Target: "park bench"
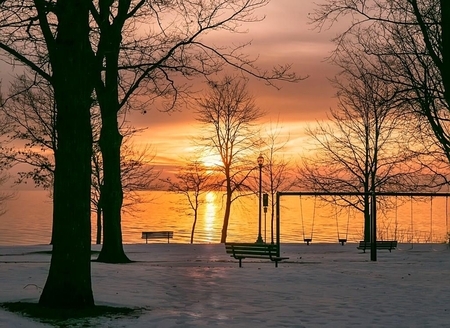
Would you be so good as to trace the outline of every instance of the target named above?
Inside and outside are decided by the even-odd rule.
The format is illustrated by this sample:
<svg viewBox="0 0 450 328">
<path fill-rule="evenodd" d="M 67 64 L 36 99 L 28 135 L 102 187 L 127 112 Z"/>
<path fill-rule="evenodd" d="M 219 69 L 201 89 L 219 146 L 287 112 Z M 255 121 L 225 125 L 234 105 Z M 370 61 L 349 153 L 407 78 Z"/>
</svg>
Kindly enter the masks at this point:
<svg viewBox="0 0 450 328">
<path fill-rule="evenodd" d="M 142 239 L 145 239 L 147 244 L 149 239 L 160 239 L 164 238 L 165 240 L 167 237 L 167 241 L 169 244 L 169 239 L 172 238 L 173 238 L 173 231 L 152 231 L 148 232 L 142 232 Z"/>
<path fill-rule="evenodd" d="M 376 241 L 376 248 L 379 249 L 388 249 L 391 253 L 391 250 L 396 248 L 398 242 L 396 241 Z M 357 249 L 361 249 L 365 252 L 366 249 L 371 249 L 371 242 L 369 241 L 360 241 L 358 246 Z"/>
<path fill-rule="evenodd" d="M 225 243 L 226 251 L 227 254 L 231 254 L 230 256 L 235 258 L 239 260 L 239 267 L 242 267 L 242 259 L 249 258 L 269 259 L 275 263 L 275 267 L 278 267 L 278 262 L 289 258 L 287 257 L 281 257 L 277 256 L 279 250 L 279 246 L 274 244 L 258 243 Z"/>
</svg>

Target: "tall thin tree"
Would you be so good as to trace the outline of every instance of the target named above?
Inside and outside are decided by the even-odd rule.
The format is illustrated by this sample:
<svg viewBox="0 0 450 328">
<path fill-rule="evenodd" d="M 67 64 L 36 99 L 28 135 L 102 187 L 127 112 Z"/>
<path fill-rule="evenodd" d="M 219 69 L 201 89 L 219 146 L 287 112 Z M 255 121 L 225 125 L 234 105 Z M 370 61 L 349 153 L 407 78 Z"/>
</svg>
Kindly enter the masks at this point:
<svg viewBox="0 0 450 328">
<path fill-rule="evenodd" d="M 421 145 L 416 143 L 406 118 L 398 107 L 398 103 L 394 101 L 397 90 L 389 84 L 375 78 L 370 68 L 352 48 L 348 48 L 344 57 L 338 62 L 342 70 L 341 74 L 333 81 L 337 89 L 338 103 L 337 108 L 331 109 L 327 122 L 318 122 L 316 128 L 310 128 L 306 131 L 312 139 L 312 146 L 299 169 L 299 184 L 309 190 L 327 192 L 358 192 L 363 194 L 356 200 L 338 196 L 342 206 L 353 206 L 364 214 L 364 240 L 370 240 L 370 193 L 380 191 L 398 191 L 407 186 L 408 190 L 414 190 L 420 183 L 421 166 L 411 165 Z"/>
<path fill-rule="evenodd" d="M 198 219 L 198 215 L 200 207 L 204 202 L 203 197 L 206 193 L 211 191 L 210 189 L 213 177 L 213 173 L 208 171 L 200 161 L 196 160 L 188 162 L 187 166 L 181 167 L 175 175 L 176 180 L 175 181 L 169 178 L 163 181 L 168 185 L 170 191 L 177 193 L 184 196 L 188 204 L 189 208 L 193 213 L 193 220 L 190 239 L 191 245 L 194 241 L 195 230 Z"/>
<path fill-rule="evenodd" d="M 226 242 L 228 225 L 231 212 L 231 204 L 239 196 L 239 192 L 245 191 L 249 193 L 250 189 L 246 181 L 250 174 L 255 168 L 254 162 L 249 159 L 258 148 L 260 141 L 258 133 L 257 122 L 265 113 L 255 105 L 254 99 L 247 89 L 247 84 L 245 80 L 229 76 L 225 76 L 220 82 L 210 82 L 210 89 L 204 98 L 198 99 L 198 107 L 195 112 L 196 118 L 203 126 L 202 136 L 199 140 L 200 145 L 204 147 L 206 153 L 219 155 L 221 163 L 215 168 L 223 177 L 215 187 L 219 190 L 225 190 L 225 209 L 221 237 L 221 243 Z"/>
</svg>

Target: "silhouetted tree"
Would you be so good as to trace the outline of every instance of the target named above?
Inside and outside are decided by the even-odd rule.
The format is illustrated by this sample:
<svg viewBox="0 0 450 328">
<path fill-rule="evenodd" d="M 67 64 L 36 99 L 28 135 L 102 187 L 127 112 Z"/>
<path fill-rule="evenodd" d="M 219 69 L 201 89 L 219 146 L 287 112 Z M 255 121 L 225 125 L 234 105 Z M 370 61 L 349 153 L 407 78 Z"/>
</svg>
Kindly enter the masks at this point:
<svg viewBox="0 0 450 328">
<path fill-rule="evenodd" d="M 0 48 L 9 61 L 27 66 L 52 85 L 57 109 L 56 126 L 58 137 L 58 145 L 55 157 L 53 217 L 54 223 L 54 235 L 52 255 L 48 277 L 39 301 L 43 305 L 51 307 L 67 307 L 80 308 L 94 305 L 90 272 L 91 245 L 90 226 L 90 190 L 92 141 L 90 121 L 91 96 L 94 89 L 94 72 L 93 62 L 94 56 L 90 42 L 89 11 L 89 1 L 60 0 L 56 1 L 34 0 L 36 1 L 1 1 L 0 6 Z"/>
<path fill-rule="evenodd" d="M 11 162 L 7 156 L 6 157 L 2 148 L 0 151 L 0 186 L 3 186 L 9 179 L 9 175 L 5 171 L 11 167 Z M 2 141 L 0 145 L 1 146 L 3 142 L 3 138 L 9 133 L 11 132 L 11 126 L 9 121 L 4 117 L 0 117 L 0 137 Z M 6 212 L 6 202 L 14 196 L 14 193 L 1 191 L 0 194 L 0 216 Z M 3 108 L 3 99 L 0 91 L 0 110 Z M 1 91 L 1 82 L 0 84 L 0 89 Z"/>
<path fill-rule="evenodd" d="M 122 246 L 120 216 L 123 197 L 120 174 L 120 148 L 122 140 L 117 121 L 119 110 L 125 105 L 132 106 L 131 97 L 137 93 L 147 96 L 144 105 L 163 95 L 169 95 L 169 109 L 184 93 L 183 84 L 176 83 L 180 74 L 189 77 L 196 75 L 206 76 L 219 71 L 227 65 L 263 79 L 270 84 L 277 80 L 295 81 L 300 80 L 293 74 L 289 73 L 290 65 L 279 65 L 270 72 L 257 69 L 254 61 L 239 51 L 246 45 L 217 46 L 202 39 L 203 34 L 218 30 L 238 32 L 242 23 L 260 20 L 253 13 L 268 3 L 268 0 L 229 0 L 221 2 L 197 0 L 188 2 L 172 1 L 149 2 L 144 0 L 95 1 L 53 0 L 30 0 L 18 1 L 5 0 L 0 2 L 0 48 L 8 60 L 27 66 L 51 84 L 54 90 L 57 111 L 56 128 L 58 136 L 58 149 L 55 155 L 54 206 L 55 238 L 49 276 L 40 300 L 43 305 L 58 307 L 78 307 L 94 305 L 90 277 L 90 219 L 89 215 L 92 139 L 90 127 L 90 114 L 94 89 L 101 112 L 102 128 L 99 143 L 102 151 L 104 170 L 105 237 L 99 260 L 107 262 L 128 262 Z M 148 31 L 134 31 L 135 26 L 147 23 Z"/>
<path fill-rule="evenodd" d="M 335 38 L 337 55 L 346 48 L 351 47 L 359 50 L 359 55 L 366 58 L 366 63 L 372 65 L 371 75 L 397 89 L 396 102 L 408 105 L 402 107 L 403 111 L 414 114 L 419 120 L 426 120 L 444 154 L 450 161 L 450 132 L 448 122 L 450 107 L 450 69 L 448 64 L 450 55 L 450 2 L 445 0 L 394 0 L 390 1 L 338 0 L 336 1 L 327 1 L 319 6 L 313 17 L 313 21 L 320 29 L 328 24 L 332 24 L 342 17 L 351 17 L 350 25 Z"/>
<path fill-rule="evenodd" d="M 384 191 L 398 191 L 403 189 L 414 190 L 418 187 L 422 165 L 413 165 L 417 152 L 423 148 L 413 136 L 409 122 L 399 109 L 399 104 L 394 101 L 397 90 L 389 84 L 377 79 L 361 58 L 349 49 L 339 62 L 343 72 L 334 80 L 334 85 L 337 89 L 338 104 L 336 109 L 331 109 L 327 122 L 318 122 L 316 127 L 307 129 L 307 133 L 313 140 L 312 148 L 308 150 L 299 169 L 298 184 L 308 190 L 326 192 L 357 192 L 364 193 L 355 200 L 344 197 L 336 197 L 343 206 L 353 206 L 364 214 L 364 240 L 370 240 L 370 199 L 369 192 Z"/>
<path fill-rule="evenodd" d="M 57 150 L 58 138 L 55 124 L 57 111 L 51 86 L 45 81 L 32 80 L 25 75 L 18 77 L 11 88 L 7 103 L 1 108 L 2 118 L 7 119 L 10 130 L 6 141 L 16 143 L 24 143 L 22 147 L 3 148 L 4 156 L 9 162 L 27 164 L 31 169 L 18 172 L 19 176 L 15 183 L 25 182 L 29 179 L 33 180 L 36 186 L 49 190 L 53 188 L 54 162 L 54 154 Z M 158 175 L 151 163 L 154 157 L 148 145 L 139 150 L 133 145 L 132 138 L 141 131 L 133 128 L 124 123 L 121 129 L 124 139 L 121 162 L 121 175 L 123 186 L 125 204 L 124 209 L 132 213 L 136 209 L 135 204 L 143 202 L 143 199 L 137 191 L 149 189 L 157 179 Z M 97 219 L 97 235 L 96 242 L 100 244 L 102 227 L 101 188 L 103 181 L 103 168 L 98 140 L 101 122 L 97 107 L 92 107 L 91 112 L 91 124 L 93 133 L 92 176 L 92 190 L 91 199 L 92 211 L 96 213 Z"/>
<path fill-rule="evenodd" d="M 273 243 L 274 226 L 276 199 L 276 193 L 280 191 L 289 191 L 294 185 L 296 179 L 293 178 L 294 174 L 290 159 L 282 152 L 286 150 L 286 146 L 289 141 L 289 136 L 282 136 L 282 129 L 278 123 L 270 128 L 262 139 L 263 143 L 262 145 L 263 149 L 262 153 L 265 158 L 263 169 L 264 175 L 263 182 L 264 190 L 268 191 L 269 199 L 271 230 L 272 233 L 271 238 Z"/>
<path fill-rule="evenodd" d="M 233 77 L 227 76 L 218 82 L 211 82 L 209 92 L 202 98 L 198 100 L 198 107 L 195 111 L 197 120 L 204 125 L 199 142 L 207 154 L 215 154 L 219 155 L 221 162 L 214 170 L 220 173 L 224 178 L 217 181 L 216 190 L 225 190 L 225 209 L 221 237 L 221 243 L 226 242 L 228 224 L 230 216 L 232 202 L 239 196 L 239 192 L 251 190 L 249 186 L 245 183 L 251 173 L 255 168 L 254 160 L 249 160 L 250 156 L 257 150 L 260 144 L 256 122 L 263 116 L 263 112 L 255 105 L 253 97 L 249 94 L 245 80 Z"/>
<path fill-rule="evenodd" d="M 124 137 L 124 141 L 121 148 L 121 171 L 122 187 L 124 196 L 122 210 L 130 215 L 134 215 L 138 211 L 137 204 L 141 204 L 149 201 L 149 199 L 142 196 L 141 191 L 148 190 L 158 187 L 157 180 L 160 174 L 152 164 L 155 156 L 150 145 L 146 145 L 140 149 L 134 145 L 132 139 L 138 132 L 128 126 L 123 133 Z M 97 143 L 94 143 L 93 162 L 93 171 L 92 184 L 93 188 L 91 201 L 92 205 L 92 209 L 96 214 L 97 228 L 96 243 L 101 244 L 103 213 L 102 191 L 103 189 L 103 165 L 100 150 Z"/>
<path fill-rule="evenodd" d="M 2 149 L 5 157 L 16 164 L 27 164 L 31 169 L 18 172 L 18 178 L 14 181 L 17 183 L 23 183 L 30 179 L 34 182 L 36 186 L 41 187 L 47 190 L 51 190 L 53 186 L 54 167 L 55 163 L 54 155 L 57 149 L 57 142 L 56 119 L 57 112 L 52 88 L 48 81 L 44 80 L 38 76 L 31 78 L 27 75 L 23 74 L 14 81 L 10 89 L 6 104 L 0 109 L 2 117 L 9 121 L 11 129 L 5 141 L 5 145 Z M 16 146 L 21 144 L 21 148 Z"/>
<path fill-rule="evenodd" d="M 193 243 L 196 224 L 198 217 L 198 213 L 200 206 L 204 202 L 202 198 L 205 193 L 209 192 L 212 183 L 213 173 L 208 171 L 199 161 L 191 161 L 184 167 L 180 167 L 179 171 L 175 175 L 176 180 L 174 181 L 168 177 L 164 182 L 169 185 L 168 186 L 169 191 L 183 195 L 186 199 L 190 208 L 193 212 L 194 217 L 191 232 L 190 243 Z"/>
<path fill-rule="evenodd" d="M 120 214 L 123 196 L 120 182 L 120 147 L 122 140 L 117 123 L 117 115 L 123 108 L 147 108 L 149 103 L 155 106 L 162 103 L 162 110 L 169 111 L 189 97 L 189 85 L 184 84 L 195 76 L 206 77 L 228 66 L 264 80 L 270 85 L 275 81 L 299 81 L 297 77 L 289 71 L 290 65 L 280 65 L 269 71 L 260 70 L 255 64 L 255 60 L 241 53 L 246 44 L 219 46 L 206 41 L 206 34 L 220 31 L 239 32 L 242 23 L 255 22 L 261 20 L 253 12 L 266 5 L 269 0 L 244 0 L 208 1 L 198 0 L 186 2 L 172 1 L 160 1 L 156 2 L 120 0 L 115 2 L 100 1 L 91 7 L 91 14 L 96 24 L 99 33 L 96 57 L 97 61 L 97 76 L 95 88 L 102 116 L 102 127 L 99 143 L 102 151 L 104 170 L 103 200 L 104 208 L 104 244 L 97 260 L 107 262 L 128 262 L 127 258 L 123 251 L 121 240 Z M 134 30 L 136 21 L 149 27 L 147 33 Z M 145 95 L 145 103 L 138 103 L 143 97 L 133 97 L 137 95 Z M 155 98 L 163 101 L 154 102 Z"/>
</svg>

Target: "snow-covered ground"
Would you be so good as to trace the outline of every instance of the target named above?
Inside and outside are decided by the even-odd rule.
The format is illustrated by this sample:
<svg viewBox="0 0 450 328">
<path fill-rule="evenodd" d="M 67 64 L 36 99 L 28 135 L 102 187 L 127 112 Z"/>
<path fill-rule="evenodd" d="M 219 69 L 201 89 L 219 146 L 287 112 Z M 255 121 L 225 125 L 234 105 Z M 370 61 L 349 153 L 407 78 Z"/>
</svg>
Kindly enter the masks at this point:
<svg viewBox="0 0 450 328">
<path fill-rule="evenodd" d="M 141 244 L 124 246 L 128 256 L 136 262 L 124 266 L 92 262 L 92 281 L 96 304 L 140 308 L 135 316 L 107 317 L 71 321 L 65 324 L 73 327 L 327 327 L 450 327 L 450 250 L 446 244 L 400 244 L 398 249 L 393 251 L 378 251 L 378 261 L 370 262 L 370 252 L 364 254 L 356 249 L 356 244 L 341 245 L 337 244 L 282 244 L 282 256 L 288 256 L 289 260 L 281 262 L 278 268 L 268 260 L 244 259 L 242 268 L 238 268 L 238 262 L 227 255 L 222 244 Z M 50 255 L 36 252 L 51 249 L 46 245 L 32 246 L 0 246 L 0 302 L 38 301 L 48 273 Z M 50 327 L 45 324 L 0 309 L 0 327 Z"/>
</svg>

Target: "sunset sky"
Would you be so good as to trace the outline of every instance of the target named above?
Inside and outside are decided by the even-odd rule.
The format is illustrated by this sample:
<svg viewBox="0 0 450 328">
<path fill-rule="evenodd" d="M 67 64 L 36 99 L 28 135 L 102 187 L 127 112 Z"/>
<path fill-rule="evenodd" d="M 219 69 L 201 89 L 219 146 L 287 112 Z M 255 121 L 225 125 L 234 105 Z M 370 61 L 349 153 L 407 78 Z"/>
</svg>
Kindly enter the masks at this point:
<svg viewBox="0 0 450 328">
<path fill-rule="evenodd" d="M 250 55 L 259 56 L 258 65 L 264 68 L 269 68 L 278 64 L 292 63 L 294 71 L 301 76 L 310 76 L 306 80 L 295 83 L 279 83 L 281 90 L 266 86 L 261 81 L 251 80 L 249 86 L 258 106 L 268 114 L 261 120 L 261 124 L 278 121 L 285 134 L 290 136 L 289 148 L 285 150 L 295 158 L 300 149 L 300 139 L 304 134 L 305 122 L 312 122 L 325 118 L 327 110 L 335 104 L 334 91 L 327 79 L 333 77 L 338 70 L 324 60 L 335 47 L 330 40 L 336 33 L 335 29 L 318 33 L 308 22 L 308 13 L 312 12 L 316 6 L 312 1 L 286 0 L 273 0 L 269 5 L 259 10 L 258 14 L 267 16 L 262 22 L 248 24 L 248 33 L 242 36 L 237 36 L 242 40 L 251 40 L 252 44 L 246 50 Z M 181 157 L 186 157 L 192 145 L 188 138 L 197 132 L 195 119 L 189 110 L 167 114 L 152 110 L 146 114 L 134 113 L 127 117 L 133 125 L 148 128 L 140 137 L 140 142 L 150 142 L 156 151 L 155 165 L 171 166 L 180 161 Z M 236 35 L 224 36 L 223 42 L 230 42 Z M 207 88 L 201 84 L 198 88 Z"/>
<path fill-rule="evenodd" d="M 300 76 L 309 76 L 306 80 L 295 83 L 277 83 L 281 90 L 266 86 L 262 81 L 250 80 L 249 86 L 258 106 L 268 114 L 261 121 L 262 125 L 278 121 L 284 134 L 291 136 L 287 151 L 294 159 L 301 150 L 300 138 L 304 135 L 305 123 L 325 118 L 327 110 L 335 105 L 334 91 L 327 79 L 335 75 L 337 69 L 325 61 L 326 56 L 330 54 L 334 46 L 330 40 L 337 32 L 336 28 L 318 33 L 308 22 L 308 15 L 317 7 L 312 1 L 300 0 L 272 0 L 269 5 L 258 10 L 257 15 L 266 17 L 263 21 L 248 24 L 243 27 L 248 29 L 248 33 L 243 35 L 220 33 L 220 38 L 215 37 L 214 42 L 218 44 L 236 41 L 252 41 L 252 45 L 245 49 L 250 56 L 260 56 L 257 63 L 259 67 L 268 69 L 279 64 L 293 64 L 293 70 Z M 135 144 L 151 143 L 156 155 L 154 165 L 164 168 L 179 164 L 181 159 L 187 156 L 191 146 L 190 137 L 196 134 L 196 122 L 191 111 L 183 110 L 169 114 L 149 109 L 145 115 L 137 111 L 126 116 L 134 127 L 148 127 L 135 141 Z M 12 75 L 17 74 L 17 70 L 12 73 L 9 67 L 0 63 L 0 78 L 3 82 L 2 89 L 6 93 Z M 201 84 L 195 86 L 197 90 L 206 89 L 206 85 Z"/>
</svg>

